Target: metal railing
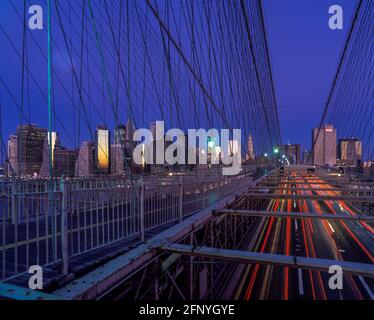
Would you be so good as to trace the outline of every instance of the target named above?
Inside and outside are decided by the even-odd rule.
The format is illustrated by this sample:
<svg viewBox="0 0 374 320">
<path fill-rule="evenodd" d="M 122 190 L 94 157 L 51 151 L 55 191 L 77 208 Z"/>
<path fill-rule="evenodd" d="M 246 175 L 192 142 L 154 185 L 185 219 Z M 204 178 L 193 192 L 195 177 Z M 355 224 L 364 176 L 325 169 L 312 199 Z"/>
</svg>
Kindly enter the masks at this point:
<svg viewBox="0 0 374 320">
<path fill-rule="evenodd" d="M 180 221 L 185 217 L 214 203 L 248 183 L 253 175 L 253 170 L 244 170 L 241 174 L 233 177 L 227 176 L 197 176 L 149 177 L 131 181 L 125 178 L 74 180 L 1 180 L 0 185 L 0 281 L 6 280 L 28 270 L 29 266 L 34 265 L 45 266 L 62 261 L 62 273 L 68 273 L 69 258 L 118 241 L 137 237 L 144 241 L 147 231 Z"/>
</svg>

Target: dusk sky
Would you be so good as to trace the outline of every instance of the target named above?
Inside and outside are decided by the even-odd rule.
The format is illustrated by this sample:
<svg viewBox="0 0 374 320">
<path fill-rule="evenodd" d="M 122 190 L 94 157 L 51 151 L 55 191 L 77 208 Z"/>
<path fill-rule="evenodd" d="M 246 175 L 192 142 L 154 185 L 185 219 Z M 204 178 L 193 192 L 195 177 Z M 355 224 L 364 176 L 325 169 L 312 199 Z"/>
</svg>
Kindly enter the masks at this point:
<svg viewBox="0 0 374 320">
<path fill-rule="evenodd" d="M 271 0 L 263 0 L 268 36 L 270 51 L 279 112 L 283 143 L 300 143 L 305 147 L 309 148 L 311 143 L 311 129 L 318 126 L 336 70 L 342 49 L 356 4 L 355 0 L 285 0 L 281 1 Z M 343 7 L 344 17 L 344 30 L 329 30 L 328 25 L 328 8 L 335 3 Z"/>
<path fill-rule="evenodd" d="M 326 101 L 331 84 L 356 4 L 356 0 L 264 0 L 263 5 L 276 95 L 279 112 L 282 137 L 284 143 L 300 143 L 303 148 L 310 148 L 311 136 L 311 129 L 319 124 L 322 110 Z M 0 60 L 0 73 L 10 88 L 19 98 L 20 64 L 14 57 L 14 53 L 1 32 L 0 41 L 1 45 L 6 44 Z M 6 0 L 0 2 L 0 18 L 1 24 L 12 37 L 18 48 L 21 48 L 22 30 L 20 21 L 15 18 L 14 11 Z M 0 86 L 3 108 L 3 134 L 6 138 L 10 133 L 14 132 L 19 120 L 18 112 L 4 88 Z M 329 6 L 335 4 L 342 6 L 344 13 L 344 30 L 329 30 L 328 25 L 329 16 L 328 12 Z M 46 126 L 46 119 L 45 112 L 34 101 L 32 120 L 41 125 Z M 63 75 L 69 69 L 59 56 L 65 52 L 54 52 L 55 65 Z M 42 32 L 35 37 L 45 42 Z M 38 70 L 41 76 L 46 75 L 46 70 Z M 46 77 L 41 80 L 42 86 L 46 85 Z M 64 109 L 68 115 L 71 110 Z M 104 110 L 104 119 L 108 111 Z M 41 4 L 45 1 L 34 1 Z M 40 97 L 35 99 L 43 101 Z M 44 105 L 45 101 L 39 104 Z M 36 61 L 40 59 L 35 57 Z"/>
</svg>

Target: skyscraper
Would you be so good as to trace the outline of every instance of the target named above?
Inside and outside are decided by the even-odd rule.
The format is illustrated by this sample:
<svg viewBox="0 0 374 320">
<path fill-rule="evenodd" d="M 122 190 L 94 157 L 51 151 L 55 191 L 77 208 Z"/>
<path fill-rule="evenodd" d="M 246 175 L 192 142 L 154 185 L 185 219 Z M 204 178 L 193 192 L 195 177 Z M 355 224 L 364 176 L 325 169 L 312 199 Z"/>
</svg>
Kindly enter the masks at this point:
<svg viewBox="0 0 374 320">
<path fill-rule="evenodd" d="M 290 164 L 293 165 L 299 164 L 301 163 L 300 156 L 300 145 L 298 144 L 284 144 L 286 145 L 282 145 L 278 146 L 279 154 L 282 158 L 283 155 L 286 156 Z"/>
<path fill-rule="evenodd" d="M 120 145 L 124 147 L 125 146 L 126 138 L 126 126 L 124 125 L 117 125 L 114 131 L 114 144 L 116 145 Z"/>
<path fill-rule="evenodd" d="M 313 157 L 313 164 L 315 165 L 322 166 L 327 165 L 331 166 L 336 165 L 337 152 L 336 147 L 336 129 L 331 125 L 326 125 L 320 129 L 319 135 L 318 133 L 319 128 L 314 128 L 312 131 L 312 147 L 314 142 L 314 147 L 312 153 Z"/>
<path fill-rule="evenodd" d="M 50 174 L 50 147 L 49 143 L 50 137 L 48 132 L 44 142 L 43 151 L 43 160 L 40 171 L 40 175 L 44 177 L 48 177 Z M 54 167 L 54 157 L 55 149 L 59 147 L 60 145 L 58 132 L 51 132 L 51 145 L 52 151 L 51 149 L 52 161 L 52 170 L 55 168 Z M 52 172 L 52 175 L 54 172 L 52 171 Z"/>
<path fill-rule="evenodd" d="M 228 150 L 229 152 L 229 156 L 231 157 L 236 156 L 239 152 L 239 147 L 240 149 L 239 142 L 240 141 L 234 140 L 229 140 Z"/>
<path fill-rule="evenodd" d="M 40 128 L 35 125 L 25 125 L 17 127 L 17 139 L 18 175 L 25 175 L 29 176 L 39 174 L 43 160 L 43 155 L 44 143 L 47 136 L 47 129 Z"/>
<path fill-rule="evenodd" d="M 129 119 L 126 124 L 126 128 L 125 145 L 125 162 L 128 167 L 132 166 L 132 159 L 133 153 L 136 143 L 134 143 L 133 139 L 134 131 L 135 133 L 135 128 L 131 120 Z"/>
<path fill-rule="evenodd" d="M 110 150 L 110 170 L 111 174 L 117 175 L 121 175 L 124 174 L 125 170 L 125 159 L 124 148 L 122 145 L 118 144 L 112 144 Z"/>
<path fill-rule="evenodd" d="M 96 173 L 102 174 L 109 173 L 110 165 L 110 133 L 108 129 L 104 126 L 98 126 L 96 130 L 95 144 L 95 150 L 96 154 L 95 161 L 95 168 Z"/>
<path fill-rule="evenodd" d="M 341 164 L 344 164 L 353 166 L 357 166 L 358 162 L 362 160 L 362 143 L 359 139 L 355 139 L 351 138 L 353 139 L 341 139 L 339 140 L 338 149 L 338 157 L 339 159 Z"/>
<path fill-rule="evenodd" d="M 311 152 L 307 150 L 304 150 L 302 153 L 302 164 L 306 165 L 310 165 L 312 163 L 312 159 L 310 158 L 311 154 Z"/>
<path fill-rule="evenodd" d="M 50 136 L 48 132 L 47 136 L 48 144 L 51 144 L 52 152 L 52 163 L 54 163 L 54 154 L 55 148 L 60 146 L 60 142 L 58 133 L 56 132 L 51 132 L 51 142 L 48 140 L 50 140 Z"/>
<path fill-rule="evenodd" d="M 249 135 L 247 145 L 247 160 L 249 160 L 253 161 L 255 158 L 254 148 L 252 135 Z"/>
<path fill-rule="evenodd" d="M 73 177 L 75 174 L 75 167 L 78 154 L 79 153 L 75 150 L 70 150 L 60 147 L 56 147 L 54 151 L 54 175 L 58 177 L 64 176 L 67 177 Z"/>
<path fill-rule="evenodd" d="M 79 177 L 87 177 L 93 175 L 94 171 L 94 165 L 95 151 L 94 144 L 91 142 L 84 141 L 86 142 L 83 142 L 79 151 L 77 160 L 75 164 L 75 175 Z"/>
<path fill-rule="evenodd" d="M 10 135 L 8 142 L 8 161 L 9 159 L 8 167 L 8 175 L 10 176 L 18 173 L 18 168 L 17 145 L 17 135 Z"/>
<path fill-rule="evenodd" d="M 135 128 L 131 120 L 129 119 L 126 124 L 126 139 L 125 137 L 126 144 L 126 149 L 129 149 L 132 154 L 133 149 L 132 151 L 134 145 L 133 141 L 133 137 L 135 130 Z"/>
<path fill-rule="evenodd" d="M 363 172 L 364 176 L 369 177 L 374 177 L 374 160 L 370 160 L 368 161 L 364 161 L 363 164 Z"/>
</svg>

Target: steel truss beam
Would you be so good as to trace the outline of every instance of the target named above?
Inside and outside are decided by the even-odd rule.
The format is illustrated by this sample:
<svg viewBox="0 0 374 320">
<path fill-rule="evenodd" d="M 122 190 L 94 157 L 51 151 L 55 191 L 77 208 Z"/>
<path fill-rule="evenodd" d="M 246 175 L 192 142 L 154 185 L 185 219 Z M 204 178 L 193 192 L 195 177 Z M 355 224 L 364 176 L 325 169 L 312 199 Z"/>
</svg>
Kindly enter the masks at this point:
<svg viewBox="0 0 374 320">
<path fill-rule="evenodd" d="M 3 297 L 4 298 L 12 300 L 32 300 L 37 301 L 44 300 L 48 301 L 49 300 L 60 300 L 61 298 L 56 295 L 52 295 L 47 293 L 42 292 L 38 290 L 34 290 L 13 285 L 8 283 L 3 282 L 1 283 L 0 284 L 0 301 Z"/>
<path fill-rule="evenodd" d="M 330 179 L 360 179 L 363 177 L 354 177 L 349 175 L 341 174 L 337 173 L 331 174 L 333 173 L 325 173 L 305 174 L 292 174 L 286 170 L 283 174 L 279 173 L 268 174 L 267 177 L 274 178 L 279 178 L 280 174 L 282 176 L 286 176 L 294 178 L 304 178 L 317 179 L 321 178 L 321 179 L 325 178 Z"/>
<path fill-rule="evenodd" d="M 283 177 L 287 177 L 295 179 L 320 179 L 341 180 L 358 179 L 362 179 L 360 178 L 351 178 L 348 176 L 343 176 L 343 175 L 339 177 L 338 175 L 325 174 L 305 175 L 292 175 L 287 172 L 286 172 L 282 174 L 276 174 L 268 175 L 265 177 L 270 178 L 279 179 Z"/>
<path fill-rule="evenodd" d="M 238 250 L 222 249 L 202 246 L 196 247 L 191 245 L 175 244 L 170 243 L 163 246 L 160 248 L 166 251 L 199 257 L 219 259 L 227 261 L 231 263 L 240 263 L 251 264 L 255 263 L 269 265 L 274 265 L 305 269 L 324 271 L 328 271 L 331 266 L 336 265 L 340 266 L 345 274 L 346 273 L 374 278 L 374 264 L 369 264 L 346 261 L 342 261 L 327 259 L 312 258 L 293 256 L 289 256 L 277 254 L 261 253 Z"/>
<path fill-rule="evenodd" d="M 345 179 L 341 180 L 329 179 L 321 179 L 317 178 L 313 179 L 303 179 L 299 178 L 295 179 L 293 177 L 287 176 L 280 176 L 282 177 L 278 177 L 270 178 L 268 177 L 263 180 L 263 182 L 281 183 L 288 182 L 297 183 L 299 184 L 307 182 L 314 184 L 358 184 L 363 185 L 374 186 L 374 182 L 368 182 L 357 180 L 353 180 Z M 307 181 L 310 180 L 320 180 L 320 182 Z"/>
<path fill-rule="evenodd" d="M 271 186 L 273 187 L 269 187 L 263 186 L 265 187 L 254 187 L 250 189 L 254 191 L 258 190 L 262 190 L 267 189 L 276 191 L 280 190 L 291 191 L 324 191 L 343 192 L 373 192 L 374 194 L 374 188 L 367 189 L 363 188 L 315 188 L 295 187 L 277 187 Z"/>
<path fill-rule="evenodd" d="M 278 180 L 280 181 L 272 180 L 263 180 L 258 185 L 266 184 L 270 184 L 275 185 L 273 184 L 291 185 L 289 184 L 295 185 L 293 184 L 303 185 L 330 184 L 336 186 L 341 186 L 350 185 L 361 186 L 359 187 L 365 186 L 374 187 L 374 183 L 364 182 L 322 182 L 318 183 L 314 182 L 307 182 L 305 181 L 301 182 L 289 181 L 284 181 Z"/>
<path fill-rule="evenodd" d="M 279 194 L 275 194 L 253 193 L 248 193 L 243 196 L 259 199 L 281 199 L 306 200 L 329 201 L 337 201 L 360 202 L 374 202 L 374 196 L 360 196 L 354 197 L 356 196 L 333 195 L 301 195 Z"/>
<path fill-rule="evenodd" d="M 282 212 L 266 211 L 246 210 L 229 209 L 225 209 L 221 210 L 214 211 L 219 214 L 238 215 L 248 216 L 267 217 L 288 218 L 286 217 L 295 218 L 300 218 L 304 219 L 309 218 L 315 219 L 338 220 L 348 220 L 357 221 L 374 222 L 374 216 L 366 215 L 358 215 L 354 216 L 348 215 L 337 215 L 326 213 L 316 213 L 294 212 Z"/>
</svg>

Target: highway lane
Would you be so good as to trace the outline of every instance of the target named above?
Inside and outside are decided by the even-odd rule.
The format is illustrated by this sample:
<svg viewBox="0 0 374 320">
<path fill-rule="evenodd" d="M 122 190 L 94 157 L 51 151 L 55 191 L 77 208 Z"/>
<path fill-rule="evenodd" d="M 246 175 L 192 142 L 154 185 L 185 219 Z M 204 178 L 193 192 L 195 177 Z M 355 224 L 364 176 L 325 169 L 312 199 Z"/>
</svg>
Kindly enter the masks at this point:
<svg viewBox="0 0 374 320">
<path fill-rule="evenodd" d="M 374 239 L 373 234 L 373 229 L 368 223 L 336 220 L 337 221 L 329 221 L 323 220 L 319 223 L 315 223 L 316 229 L 318 230 L 314 236 L 315 241 L 320 257 L 333 258 L 339 260 L 360 261 L 358 262 L 374 263 L 373 250 Z M 344 278 L 344 289 L 339 294 L 339 298 L 352 299 L 373 299 L 373 284 L 371 279 L 346 275 Z M 344 201 L 309 201 L 307 210 L 321 213 L 326 212 L 330 214 L 345 214 L 356 215 L 359 213 L 354 208 Z M 314 190 L 315 194 L 323 194 L 332 195 L 339 193 L 336 191 L 318 191 L 319 188 L 327 188 L 331 186 L 319 179 L 313 180 L 309 179 L 309 182 L 317 182 L 310 187 Z M 331 298 L 335 298 L 336 292 L 328 289 L 327 291 Z M 323 237 L 324 241 L 318 241 Z"/>
<path fill-rule="evenodd" d="M 255 251 L 331 259 L 373 263 L 374 237 L 373 228 L 370 224 L 350 221 L 331 221 L 311 219 L 271 218 L 266 221 L 255 246 Z M 374 299 L 374 284 L 372 280 L 361 277 L 344 275 L 343 290 L 330 290 L 328 283 L 330 275 L 325 272 L 293 269 L 273 266 L 252 265 L 245 268 L 242 280 L 238 287 L 235 298 L 240 299 L 305 299 L 318 300 L 341 299 Z M 354 215 L 359 214 L 353 207 L 343 201 L 328 201 L 276 199 L 269 202 L 267 210 L 295 212 L 311 212 L 335 214 L 349 214 Z M 297 191 L 297 194 L 321 194 L 333 195 L 339 193 L 334 191 L 318 191 L 332 186 L 317 177 L 310 178 L 308 174 L 304 179 L 305 182 L 313 183 L 308 190 Z M 278 193 L 291 193 L 291 190 L 277 190 Z M 285 186 L 286 178 L 279 186 Z"/>
</svg>

